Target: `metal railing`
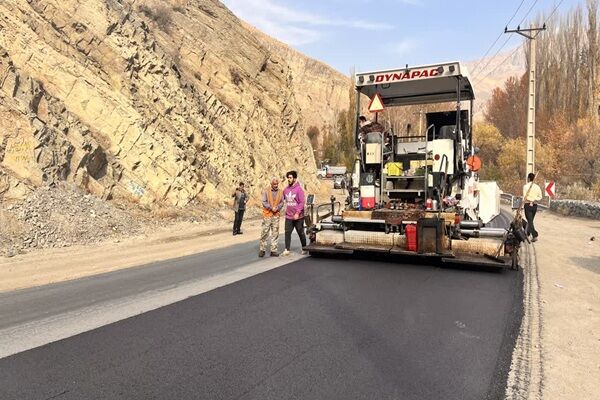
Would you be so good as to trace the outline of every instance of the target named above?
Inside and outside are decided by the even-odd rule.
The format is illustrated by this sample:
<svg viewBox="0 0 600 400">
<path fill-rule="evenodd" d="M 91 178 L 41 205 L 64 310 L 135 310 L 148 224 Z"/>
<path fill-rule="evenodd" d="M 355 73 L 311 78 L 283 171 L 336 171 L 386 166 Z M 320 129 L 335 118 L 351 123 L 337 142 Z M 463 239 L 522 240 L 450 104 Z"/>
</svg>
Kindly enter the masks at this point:
<svg viewBox="0 0 600 400">
<path fill-rule="evenodd" d="M 522 196 L 518 196 L 508 193 L 501 193 L 501 199 L 504 200 L 508 201 L 508 202 L 514 210 L 515 209 L 519 208 L 520 205 L 522 200 Z M 538 203 L 538 207 L 539 207 L 543 209 L 548 209 L 548 206 L 540 203 Z"/>
</svg>

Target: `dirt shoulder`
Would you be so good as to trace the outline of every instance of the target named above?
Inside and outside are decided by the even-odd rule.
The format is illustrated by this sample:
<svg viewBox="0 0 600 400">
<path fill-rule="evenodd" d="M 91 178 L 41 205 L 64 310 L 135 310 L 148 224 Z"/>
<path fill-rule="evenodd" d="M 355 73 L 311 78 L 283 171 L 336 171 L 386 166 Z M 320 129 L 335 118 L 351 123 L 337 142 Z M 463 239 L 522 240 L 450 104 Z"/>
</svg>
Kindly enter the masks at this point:
<svg viewBox="0 0 600 400">
<path fill-rule="evenodd" d="M 259 208 L 248 209 L 242 227 L 243 235 L 232 236 L 233 210 L 214 210 L 208 216 L 205 208 L 203 212 L 205 220 L 196 220 L 192 218 L 182 221 L 160 223 L 148 220 L 148 213 L 122 212 L 114 206 L 85 194 L 45 189 L 40 189 L 35 195 L 18 205 L 5 205 L 0 208 L 0 217 L 13 216 L 13 232 L 2 232 L 5 236 L 21 243 L 42 230 L 48 231 L 48 239 L 43 248 L 29 246 L 24 253 L 7 255 L 0 250 L 0 292 L 5 292 L 85 277 L 221 248 L 251 241 L 259 241 L 261 220 Z M 332 181 L 323 180 L 319 191 L 315 193 L 319 202 L 328 201 L 330 195 L 336 195 L 343 203 L 344 191 L 331 189 Z M 74 237 L 83 236 L 81 232 L 91 237 L 105 239 L 63 247 L 45 247 L 48 243 L 55 245 L 58 238 L 72 243 Z M 119 225 L 106 225 L 105 220 L 121 221 L 123 215 L 129 219 Z M 88 218 L 91 209 L 103 218 Z M 115 226 L 120 227 L 118 234 L 111 235 Z M 279 233 L 283 236 L 283 221 Z M 3 244 L 1 250 L 9 247 Z"/>
<path fill-rule="evenodd" d="M 533 246 L 538 267 L 541 303 L 543 358 L 543 399 L 593 399 L 600 393 L 600 320 L 600 221 L 576 218 L 567 218 L 548 212 L 537 214 L 535 225 L 541 237 Z"/>
<path fill-rule="evenodd" d="M 546 211 L 537 214 L 535 221 L 536 229 L 540 234 L 538 242 L 524 246 L 521 257 L 524 281 L 523 294 L 523 318 L 513 355 L 506 396 L 506 400 L 573 399 L 594 399 L 600 391 L 600 335 L 600 244 L 598 240 L 600 233 L 600 221 L 562 216 Z"/>
<path fill-rule="evenodd" d="M 206 223 L 194 223 L 184 222 L 158 229 L 153 233 L 122 240 L 109 241 L 91 245 L 83 245 L 52 249 L 44 249 L 11 257 L 0 257 L 0 292 L 3 292 L 75 279 L 174 258 L 229 246 L 250 241 L 258 241 L 260 233 L 260 219 L 245 220 L 242 229 L 245 234 L 233 236 L 230 222 L 226 221 Z"/>
</svg>

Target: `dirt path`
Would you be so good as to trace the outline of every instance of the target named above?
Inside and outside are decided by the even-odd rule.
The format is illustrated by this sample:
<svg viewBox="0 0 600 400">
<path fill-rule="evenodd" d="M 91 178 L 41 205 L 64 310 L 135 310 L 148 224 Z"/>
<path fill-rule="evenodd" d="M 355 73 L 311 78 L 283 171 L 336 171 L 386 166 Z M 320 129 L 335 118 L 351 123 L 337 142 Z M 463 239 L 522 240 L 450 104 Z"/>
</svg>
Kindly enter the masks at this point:
<svg viewBox="0 0 600 400">
<path fill-rule="evenodd" d="M 542 295 L 542 307 L 545 374 L 543 393 L 543 399 L 596 399 L 600 391 L 600 221 L 560 217 L 546 212 L 540 216 L 538 229 L 543 237 L 533 245 L 540 270 L 540 283 Z"/>
<path fill-rule="evenodd" d="M 187 223 L 180 223 L 147 236 L 138 237 L 118 242 L 107 242 L 98 245 L 76 246 L 65 248 L 41 250 L 9 258 L 0 257 L 0 292 L 54 283 L 146 264 L 153 262 L 179 257 L 250 241 L 258 241 L 260 233 L 260 220 L 250 220 L 243 223 L 244 234 L 233 236 L 231 230 L 231 223 L 225 222 L 210 225 Z"/>
<path fill-rule="evenodd" d="M 540 233 L 540 240 L 529 246 L 523 256 L 524 271 L 524 315 L 521 330 L 514 353 L 507 393 L 507 399 L 596 399 L 600 390 L 600 241 L 600 221 L 561 217 L 545 211 L 536 217 L 536 228 Z"/>
<path fill-rule="evenodd" d="M 119 241 L 109 241 L 98 244 L 74 246 L 61 248 L 37 250 L 9 258 L 0 256 L 0 292 L 4 292 L 80 278 L 122 269 L 225 247 L 250 241 L 259 241 L 261 219 L 245 219 L 242 228 L 244 235 L 232 235 L 232 221 L 223 220 L 219 222 L 201 223 L 182 222 L 160 229 L 153 233 Z M 316 193 L 318 203 L 329 201 L 329 196 L 333 194 L 343 203 L 346 193 L 342 190 L 332 189 L 332 180 L 322 180 L 320 189 Z M 283 216 L 280 228 L 280 237 L 283 236 Z"/>
</svg>

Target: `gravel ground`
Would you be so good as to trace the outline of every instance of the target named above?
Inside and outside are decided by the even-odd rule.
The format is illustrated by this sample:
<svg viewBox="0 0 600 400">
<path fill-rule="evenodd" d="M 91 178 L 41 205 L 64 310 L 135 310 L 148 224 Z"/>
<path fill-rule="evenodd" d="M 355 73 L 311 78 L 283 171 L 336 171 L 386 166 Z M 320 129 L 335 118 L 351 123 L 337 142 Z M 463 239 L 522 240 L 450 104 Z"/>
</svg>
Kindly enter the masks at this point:
<svg viewBox="0 0 600 400">
<path fill-rule="evenodd" d="M 75 187 L 64 186 L 60 187 L 43 187 L 37 189 L 25 199 L 20 201 L 4 202 L 0 205 L 0 220 L 2 224 L 0 231 L 0 256 L 10 257 L 39 249 L 57 248 L 98 243 L 108 241 L 118 242 L 129 237 L 143 235 L 180 222 L 225 222 L 230 219 L 233 213 L 229 208 L 215 208 L 195 204 L 185 209 L 162 206 L 145 207 L 135 204 L 102 200 Z M 249 209 L 246 216 L 250 218 L 257 215 L 258 209 Z"/>
</svg>

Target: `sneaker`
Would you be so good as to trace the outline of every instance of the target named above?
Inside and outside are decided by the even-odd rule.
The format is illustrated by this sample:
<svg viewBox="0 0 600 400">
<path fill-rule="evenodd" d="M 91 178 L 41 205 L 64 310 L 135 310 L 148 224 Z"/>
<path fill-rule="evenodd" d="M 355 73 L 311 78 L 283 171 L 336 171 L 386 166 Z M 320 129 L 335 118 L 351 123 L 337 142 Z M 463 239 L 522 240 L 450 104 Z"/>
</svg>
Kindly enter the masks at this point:
<svg viewBox="0 0 600 400">
<path fill-rule="evenodd" d="M 531 240 L 532 242 L 536 242 L 538 239 L 538 237 L 533 237 Z"/>
<path fill-rule="evenodd" d="M 276 251 L 271 251 L 270 256 L 273 257 L 279 257 L 279 253 Z"/>
<path fill-rule="evenodd" d="M 233 232 L 233 236 L 237 235 L 237 232 Z"/>
<path fill-rule="evenodd" d="M 260 250 L 258 254 L 259 257 L 264 257 L 265 253 L 265 252 L 264 250 Z"/>
<path fill-rule="evenodd" d="M 238 231 L 237 234 L 240 235 L 244 233 L 242 231 Z"/>
<path fill-rule="evenodd" d="M 289 250 L 285 249 L 282 254 L 284 256 L 289 256 L 290 252 Z"/>
<path fill-rule="evenodd" d="M 307 255 L 308 253 L 308 251 L 304 250 L 302 250 L 301 253 L 303 255 Z"/>
</svg>

